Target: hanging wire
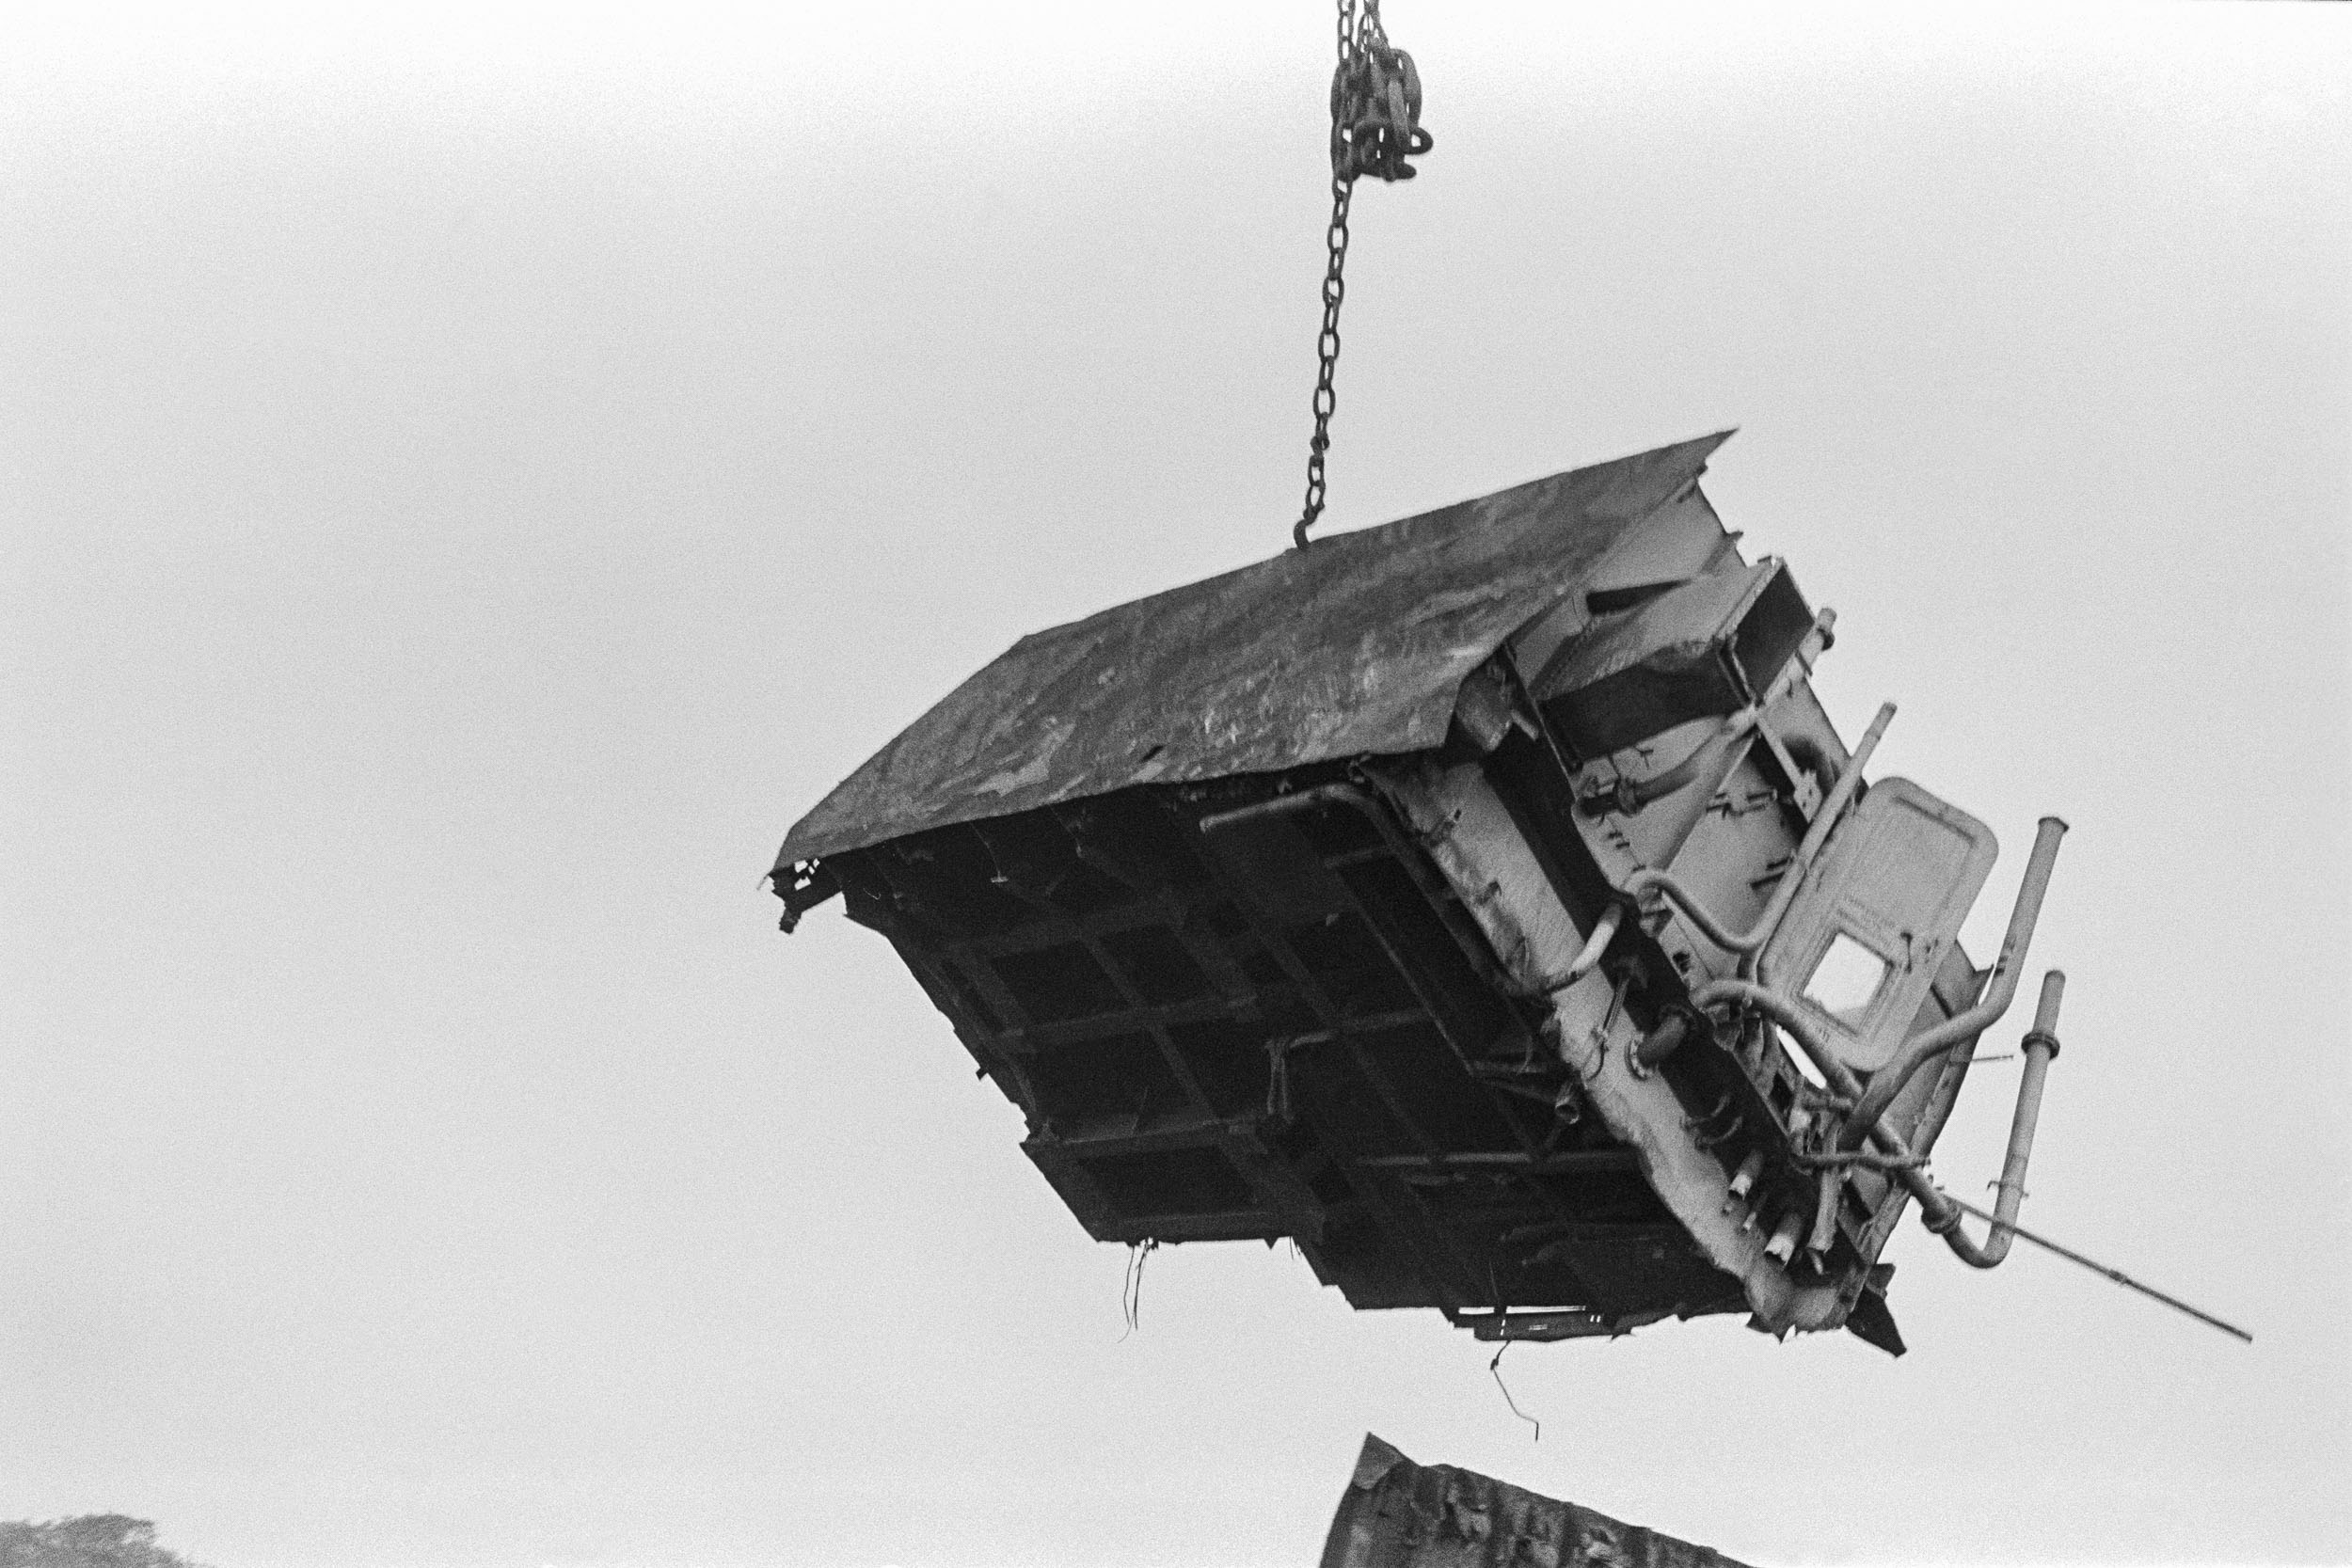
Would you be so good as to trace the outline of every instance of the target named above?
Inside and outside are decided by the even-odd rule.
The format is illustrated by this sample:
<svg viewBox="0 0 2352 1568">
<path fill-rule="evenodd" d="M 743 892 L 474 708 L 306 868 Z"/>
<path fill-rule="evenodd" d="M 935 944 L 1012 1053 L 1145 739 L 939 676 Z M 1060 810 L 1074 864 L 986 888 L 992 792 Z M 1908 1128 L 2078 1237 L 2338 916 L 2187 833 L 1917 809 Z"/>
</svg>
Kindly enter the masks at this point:
<svg viewBox="0 0 2352 1568">
<path fill-rule="evenodd" d="M 1156 1239 L 1147 1239 L 1142 1242 L 1130 1244 L 1121 1298 L 1122 1317 L 1126 1325 L 1120 1338 L 1120 1343 L 1140 1328 L 1140 1305 L 1144 1269 L 1150 1256 L 1160 1244 Z"/>
<path fill-rule="evenodd" d="M 1541 1421 L 1520 1410 L 1500 1373 L 1499 1367 L 1503 1354 L 1516 1340 L 1505 1339 L 1489 1362 L 1489 1370 L 1513 1414 L 1534 1428 L 1534 1442 L 1540 1442 Z"/>
</svg>

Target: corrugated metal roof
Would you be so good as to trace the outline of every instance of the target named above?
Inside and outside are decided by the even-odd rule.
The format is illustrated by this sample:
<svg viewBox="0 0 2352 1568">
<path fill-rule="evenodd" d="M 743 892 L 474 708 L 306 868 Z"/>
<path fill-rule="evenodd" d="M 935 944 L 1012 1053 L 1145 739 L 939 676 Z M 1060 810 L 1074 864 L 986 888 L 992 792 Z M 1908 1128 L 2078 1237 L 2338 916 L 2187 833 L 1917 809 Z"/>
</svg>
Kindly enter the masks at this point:
<svg viewBox="0 0 2352 1568">
<path fill-rule="evenodd" d="M 1453 1466 L 1418 1465 L 1375 1435 L 1367 1434 L 1356 1470 L 1332 1523 L 1320 1568 L 1743 1568 L 1716 1551 Z"/>
<path fill-rule="evenodd" d="M 1278 770 L 1345 756 L 1409 752 L 1441 744 L 1462 679 L 1515 631 L 1576 586 L 1631 528 L 1694 481 L 1728 431 L 1534 482 L 1380 527 L 1328 536 L 1301 549 L 1026 637 L 956 689 L 855 771 L 792 828 L 779 853 L 779 867 L 952 823 L 999 816 L 1135 785 Z"/>
</svg>

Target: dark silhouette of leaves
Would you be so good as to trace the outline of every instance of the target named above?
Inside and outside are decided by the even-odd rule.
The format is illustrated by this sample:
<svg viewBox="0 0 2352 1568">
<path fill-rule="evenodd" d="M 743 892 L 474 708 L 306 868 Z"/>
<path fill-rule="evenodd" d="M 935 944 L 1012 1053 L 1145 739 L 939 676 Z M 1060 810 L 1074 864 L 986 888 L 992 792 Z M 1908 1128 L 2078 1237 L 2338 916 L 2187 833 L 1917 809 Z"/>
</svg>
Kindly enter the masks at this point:
<svg viewBox="0 0 2352 1568">
<path fill-rule="evenodd" d="M 153 1523 L 121 1514 L 92 1514 L 43 1522 L 0 1521 L 0 1568 L 200 1568 L 179 1554 L 156 1544 Z"/>
</svg>

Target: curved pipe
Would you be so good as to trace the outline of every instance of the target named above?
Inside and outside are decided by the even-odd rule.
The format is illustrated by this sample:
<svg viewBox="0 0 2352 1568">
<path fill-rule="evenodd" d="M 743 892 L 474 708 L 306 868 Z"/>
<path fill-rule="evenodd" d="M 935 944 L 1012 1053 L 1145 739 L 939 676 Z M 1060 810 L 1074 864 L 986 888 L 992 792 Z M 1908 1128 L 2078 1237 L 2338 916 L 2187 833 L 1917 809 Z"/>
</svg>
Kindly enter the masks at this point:
<svg viewBox="0 0 2352 1568">
<path fill-rule="evenodd" d="M 2013 999 L 2066 823 L 2055 816 L 2040 819 L 2036 843 L 2024 876 L 2000 952 L 1979 1003 L 1906 1041 L 1894 1058 L 1872 1074 L 1867 1087 L 1838 1133 L 1836 1148 L 1850 1152 L 1860 1148 L 1866 1136 L 1921 1066 L 1932 1057 L 1970 1040 L 2002 1017 Z"/>
<path fill-rule="evenodd" d="M 1624 921 L 1627 906 L 1613 902 L 1597 919 L 1583 946 L 1565 971 L 1558 975 L 1537 981 L 1534 989 L 1542 994 L 1549 995 L 1572 988 L 1597 968 Z"/>
<path fill-rule="evenodd" d="M 1654 1069 L 1677 1052 L 1686 1040 L 1691 1022 L 1687 1012 L 1677 1009 L 1668 1013 L 1659 1025 L 1637 1044 L 1632 1054 L 1633 1064 L 1645 1070 Z"/>
<path fill-rule="evenodd" d="M 1709 982 L 1692 994 L 1692 1004 L 1703 1009 L 1727 1001 L 1748 1006 L 1764 1014 L 1796 1040 L 1832 1088 L 1851 1101 L 1861 1093 L 1861 1084 L 1832 1053 L 1811 1020 L 1777 993 L 1752 982 L 1733 979 Z M 1806 1238 L 1807 1251 L 1816 1257 L 1822 1256 L 1836 1240 L 1837 1205 L 1846 1175 L 1841 1165 L 1819 1171 L 1814 1212 Z M 1909 1159 L 1908 1150 L 1902 1150 L 1899 1157 Z"/>
<path fill-rule="evenodd" d="M 2056 1028 L 2066 978 L 2062 972 L 2053 968 L 2043 975 L 2033 1029 L 2026 1036 L 2023 1050 L 2026 1058 L 2002 1175 L 1997 1184 L 1994 1222 L 1979 1253 L 1985 1260 L 1976 1266 L 1992 1267 L 2007 1255 L 2015 1234 L 2013 1226 L 2026 1195 L 2024 1183 L 2032 1148 L 2046 1073 L 2059 1048 Z"/>
<path fill-rule="evenodd" d="M 1929 1177 L 1899 1134 L 1879 1123 L 1868 1126 L 1867 1140 L 1884 1159 L 1883 1168 L 1919 1202 L 1923 1226 L 1944 1239 L 1954 1255 L 1974 1268 L 1990 1269 L 2003 1261 L 2011 1244 L 2048 1066 L 2059 1048 L 2055 1027 L 2064 985 L 2063 973 L 2053 970 L 2044 975 L 2035 1026 L 2025 1041 L 2027 1068 L 2020 1088 L 1992 1232 L 1980 1247 L 1962 1232 L 1963 1212 Z M 1714 981 L 1692 994 L 1693 1004 L 1705 1007 L 1727 1002 L 1754 1007 L 1799 1040 L 1836 1091 L 1852 1097 L 1861 1094 L 1861 1086 L 1850 1069 L 1831 1055 L 1808 1019 L 1776 993 L 1744 981 Z"/>
<path fill-rule="evenodd" d="M 1835 1056 L 1815 1022 L 1781 994 L 1751 981 L 1737 979 L 1718 979 L 1703 985 L 1691 994 L 1691 1004 L 1703 1011 L 1728 1002 L 1761 1013 L 1795 1039 L 1823 1079 L 1836 1092 L 1853 1101 L 1859 1099 L 1864 1089 L 1850 1069 Z"/>
<path fill-rule="evenodd" d="M 1752 927 L 1743 932 L 1733 932 L 1667 870 L 1645 867 L 1633 873 L 1625 886 L 1628 894 L 1638 898 L 1653 889 L 1666 897 L 1716 946 L 1745 956 L 1758 952 L 1779 927 L 1835 823 L 1846 809 L 1861 784 L 1864 768 L 1897 710 L 1892 703 L 1881 706 L 1785 870 L 1768 906 Z"/>
</svg>

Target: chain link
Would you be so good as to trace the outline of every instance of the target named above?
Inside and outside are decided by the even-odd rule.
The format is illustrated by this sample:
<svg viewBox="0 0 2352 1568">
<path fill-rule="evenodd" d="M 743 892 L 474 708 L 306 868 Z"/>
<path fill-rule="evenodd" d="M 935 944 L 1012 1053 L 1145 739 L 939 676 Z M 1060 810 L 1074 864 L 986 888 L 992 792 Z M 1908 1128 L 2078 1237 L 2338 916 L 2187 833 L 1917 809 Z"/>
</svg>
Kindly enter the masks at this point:
<svg viewBox="0 0 2352 1568">
<path fill-rule="evenodd" d="M 1343 270 L 1350 237 L 1348 224 L 1354 181 L 1365 172 L 1388 182 L 1412 178 L 1416 172 L 1406 160 L 1429 150 L 1433 139 L 1417 124 L 1422 101 L 1419 78 L 1409 55 L 1389 45 L 1379 16 L 1379 0 L 1337 0 L 1337 62 L 1331 91 L 1332 214 L 1327 230 L 1327 264 L 1322 290 L 1324 311 L 1318 344 L 1319 372 L 1312 402 L 1314 418 L 1302 516 L 1293 529 L 1294 545 L 1302 549 L 1327 501 L 1326 457 L 1329 444 L 1329 423 L 1336 407 L 1334 378 L 1341 345 L 1339 316 L 1345 291 Z"/>
</svg>

